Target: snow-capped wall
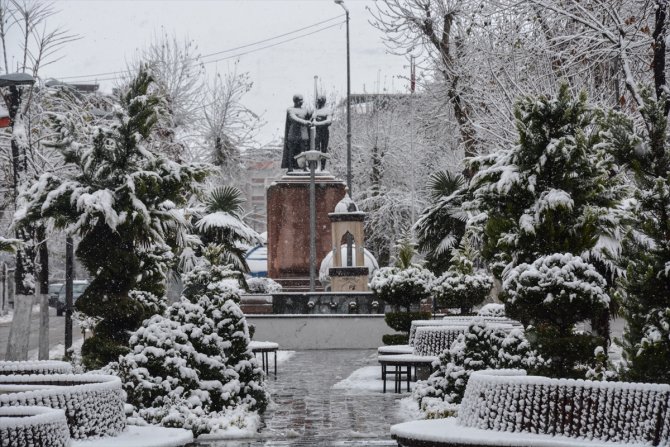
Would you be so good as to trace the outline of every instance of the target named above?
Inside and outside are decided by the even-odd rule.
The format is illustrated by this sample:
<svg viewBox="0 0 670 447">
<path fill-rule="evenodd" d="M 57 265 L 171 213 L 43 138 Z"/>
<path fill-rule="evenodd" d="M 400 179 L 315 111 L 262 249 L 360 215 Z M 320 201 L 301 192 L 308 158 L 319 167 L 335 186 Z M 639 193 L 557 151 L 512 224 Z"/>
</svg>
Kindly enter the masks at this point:
<svg viewBox="0 0 670 447">
<path fill-rule="evenodd" d="M 60 374 L 56 375 L 0 375 L 0 407 L 19 406 L 42 406 L 64 410 L 72 439 L 82 439 L 103 436 L 114 436 L 121 432 L 125 426 L 124 402 L 125 396 L 121 388 L 121 382 L 118 377 L 105 375 L 71 375 Z"/>
<path fill-rule="evenodd" d="M 523 370 L 476 371 L 471 375 L 459 412 L 459 425 L 490 430 L 567 436 L 573 438 L 611 442 L 656 445 L 668 445 L 670 430 L 668 407 L 670 396 L 670 385 L 641 383 L 605 382 L 526 376 Z"/>
<path fill-rule="evenodd" d="M 42 361 L 0 361 L 0 375 L 19 375 L 42 374 L 68 374 L 72 373 L 72 365 L 68 362 L 49 360 Z"/>
<path fill-rule="evenodd" d="M 70 445 L 70 436 L 64 410 L 33 406 L 13 406 L 0 408 L 0 445 L 4 447 L 8 446 L 15 447 L 66 447 Z"/>
</svg>

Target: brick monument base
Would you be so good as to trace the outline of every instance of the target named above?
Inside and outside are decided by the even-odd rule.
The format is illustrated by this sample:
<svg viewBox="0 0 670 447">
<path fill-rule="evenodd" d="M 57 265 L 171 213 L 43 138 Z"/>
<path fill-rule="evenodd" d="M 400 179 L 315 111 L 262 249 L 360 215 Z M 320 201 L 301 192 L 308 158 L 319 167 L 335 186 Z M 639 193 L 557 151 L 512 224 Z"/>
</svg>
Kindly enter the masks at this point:
<svg viewBox="0 0 670 447">
<path fill-rule="evenodd" d="M 309 287 L 309 278 L 310 268 L 309 264 L 310 250 L 309 191 L 310 181 L 308 172 L 295 171 L 272 183 L 267 192 L 267 233 L 268 255 L 268 276 L 281 284 L 285 291 L 307 291 Z M 331 233 L 331 225 L 328 214 L 333 212 L 337 203 L 345 197 L 345 183 L 336 179 L 327 172 L 317 172 L 315 181 L 316 203 L 316 244 L 317 276 L 320 262 L 332 248 Z"/>
</svg>

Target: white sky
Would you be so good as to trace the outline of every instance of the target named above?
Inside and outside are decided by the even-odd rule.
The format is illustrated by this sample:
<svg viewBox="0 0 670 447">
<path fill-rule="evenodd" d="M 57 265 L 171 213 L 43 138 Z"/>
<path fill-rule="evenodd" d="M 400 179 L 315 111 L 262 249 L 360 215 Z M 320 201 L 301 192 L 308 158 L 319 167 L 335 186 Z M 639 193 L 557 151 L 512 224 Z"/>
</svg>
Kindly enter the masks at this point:
<svg viewBox="0 0 670 447">
<path fill-rule="evenodd" d="M 58 0 L 54 6 L 60 11 L 51 24 L 59 24 L 82 39 L 68 44 L 62 52 L 63 59 L 42 69 L 41 76 L 59 78 L 119 71 L 124 69 L 128 61 L 155 36 L 163 31 L 180 39 L 189 38 L 198 45 L 199 53 L 206 54 L 225 50 L 270 38 L 339 16 L 341 25 L 274 47 L 239 56 L 239 71 L 248 72 L 254 84 L 252 91 L 247 94 L 245 104 L 255 112 L 261 114 L 266 123 L 257 140 L 263 144 L 283 136 L 285 109 L 291 105 L 292 94 L 301 92 L 308 101 L 313 97 L 315 75 L 319 77 L 319 86 L 328 97 L 335 95 L 339 98 L 346 96 L 346 39 L 343 10 L 331 0 L 173 0 L 169 1 L 149 0 Z M 373 0 L 345 0 L 351 19 L 351 92 L 401 91 L 407 88 L 407 63 L 404 58 L 388 54 L 382 40 L 382 34 L 369 24 L 370 14 L 365 7 L 376 8 Z M 208 73 L 226 72 L 233 67 L 235 58 L 206 65 Z M 335 21 L 278 39 L 283 40 L 336 23 Z M 234 55 L 258 47 L 252 47 L 204 60 Z M 115 81 L 100 81 L 103 90 L 110 90 Z M 270 45 L 274 40 L 257 46 Z M 109 78 L 108 74 L 97 79 Z"/>
</svg>

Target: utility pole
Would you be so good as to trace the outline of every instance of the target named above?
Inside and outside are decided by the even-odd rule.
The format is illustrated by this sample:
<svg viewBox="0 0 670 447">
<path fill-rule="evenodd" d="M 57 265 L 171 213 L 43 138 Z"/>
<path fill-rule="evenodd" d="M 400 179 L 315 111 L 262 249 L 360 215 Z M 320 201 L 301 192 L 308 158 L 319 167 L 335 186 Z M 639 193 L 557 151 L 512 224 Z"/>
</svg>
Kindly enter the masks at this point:
<svg viewBox="0 0 670 447">
<path fill-rule="evenodd" d="M 72 237 L 68 235 L 66 239 L 66 246 L 65 295 L 65 354 L 64 352 L 65 358 L 69 358 L 69 352 L 68 352 L 72 345 L 72 318 L 73 296 L 74 259 L 73 250 L 73 241 Z"/>
</svg>

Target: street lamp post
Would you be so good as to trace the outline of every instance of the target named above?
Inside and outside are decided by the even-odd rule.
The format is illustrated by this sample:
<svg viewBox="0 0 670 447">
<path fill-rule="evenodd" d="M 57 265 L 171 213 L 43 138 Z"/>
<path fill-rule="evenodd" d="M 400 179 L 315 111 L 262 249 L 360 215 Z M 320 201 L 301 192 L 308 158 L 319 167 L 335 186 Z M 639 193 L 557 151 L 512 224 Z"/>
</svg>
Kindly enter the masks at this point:
<svg viewBox="0 0 670 447">
<path fill-rule="evenodd" d="M 310 172 L 309 205 L 310 211 L 310 254 L 309 258 L 310 270 L 310 292 L 315 292 L 316 272 L 316 208 L 315 185 L 315 175 L 316 167 L 319 166 L 323 158 L 329 158 L 328 154 L 325 154 L 320 151 L 314 149 L 314 138 L 315 130 L 312 126 L 310 129 L 310 138 L 311 150 L 300 153 L 296 158 L 300 167 L 304 166 L 306 162 L 309 168 Z"/>
<path fill-rule="evenodd" d="M 346 17 L 346 45 L 347 67 L 347 147 L 347 186 L 350 197 L 352 194 L 352 187 L 351 182 L 352 178 L 351 153 L 351 95 L 350 86 L 351 82 L 350 73 L 350 35 L 349 28 L 350 16 L 348 8 L 344 5 L 344 0 L 334 0 L 335 3 L 339 5 L 344 9 Z"/>
</svg>

